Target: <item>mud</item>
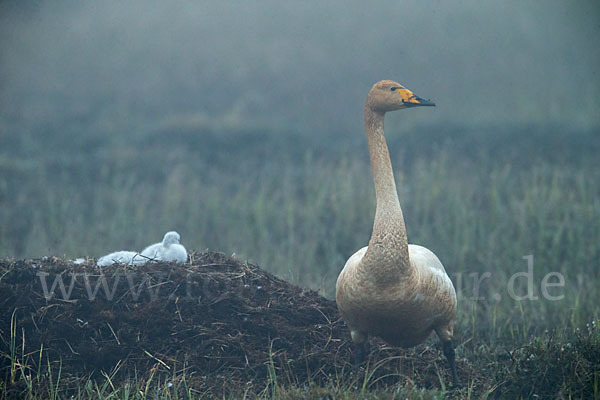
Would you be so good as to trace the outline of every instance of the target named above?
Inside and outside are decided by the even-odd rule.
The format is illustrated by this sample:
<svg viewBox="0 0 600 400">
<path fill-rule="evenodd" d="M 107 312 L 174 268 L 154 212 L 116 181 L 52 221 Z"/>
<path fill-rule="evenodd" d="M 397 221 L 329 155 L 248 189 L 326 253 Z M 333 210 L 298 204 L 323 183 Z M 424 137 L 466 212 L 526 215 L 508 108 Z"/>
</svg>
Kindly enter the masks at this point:
<svg viewBox="0 0 600 400">
<path fill-rule="evenodd" d="M 183 379 L 197 391 L 218 396 L 232 390 L 259 393 L 270 388 L 276 382 L 280 386 L 316 383 L 362 381 L 354 368 L 349 333 L 338 314 L 335 302 L 322 297 L 316 292 L 299 288 L 255 266 L 219 253 L 191 253 L 190 262 L 184 265 L 161 263 L 132 267 L 117 265 L 99 269 L 92 259 L 76 266 L 73 262 L 53 257 L 30 260 L 0 260 L 0 352 L 4 356 L 0 362 L 0 375 L 9 383 L 12 354 L 16 355 L 33 375 L 42 368 L 60 369 L 63 384 L 74 389 L 87 378 L 103 380 L 107 374 L 115 384 L 127 379 L 139 381 L 150 376 L 172 380 Z M 437 345 L 426 344 L 410 350 L 394 349 L 375 339 L 371 339 L 369 365 L 378 367 L 369 380 L 371 387 L 412 383 L 427 388 L 440 387 L 440 377 L 449 382 L 445 360 Z"/>
</svg>

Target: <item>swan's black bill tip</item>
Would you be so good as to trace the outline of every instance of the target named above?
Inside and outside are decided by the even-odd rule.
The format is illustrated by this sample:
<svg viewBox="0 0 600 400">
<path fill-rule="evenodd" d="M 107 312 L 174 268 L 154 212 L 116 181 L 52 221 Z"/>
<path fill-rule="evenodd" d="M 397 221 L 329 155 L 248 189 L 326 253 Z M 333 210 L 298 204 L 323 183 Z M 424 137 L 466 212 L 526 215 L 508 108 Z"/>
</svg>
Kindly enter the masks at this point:
<svg viewBox="0 0 600 400">
<path fill-rule="evenodd" d="M 417 96 L 413 96 L 407 101 L 402 100 L 406 107 L 428 106 L 432 106 L 435 107 L 436 105 L 433 101 L 426 99 L 421 98 Z"/>
<path fill-rule="evenodd" d="M 421 99 L 420 103 L 415 105 L 420 106 L 430 106 L 434 107 L 436 106 L 435 102 L 431 101 L 432 100 L 427 100 Z"/>
</svg>

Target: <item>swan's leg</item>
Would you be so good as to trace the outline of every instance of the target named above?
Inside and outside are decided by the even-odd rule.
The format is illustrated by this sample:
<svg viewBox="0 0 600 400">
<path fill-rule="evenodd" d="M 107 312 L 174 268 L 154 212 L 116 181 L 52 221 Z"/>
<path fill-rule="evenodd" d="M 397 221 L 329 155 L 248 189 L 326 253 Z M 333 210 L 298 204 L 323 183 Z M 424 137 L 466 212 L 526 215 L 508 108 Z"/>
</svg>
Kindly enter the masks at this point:
<svg viewBox="0 0 600 400">
<path fill-rule="evenodd" d="M 363 342 L 355 344 L 354 351 L 354 362 L 355 368 L 359 368 L 366 358 L 367 349 L 366 342 Z"/>
<path fill-rule="evenodd" d="M 351 337 L 354 344 L 354 356 L 355 368 L 359 368 L 364 361 L 366 357 L 367 349 L 367 335 L 359 331 L 351 330 Z"/>
<path fill-rule="evenodd" d="M 443 342 L 443 350 L 444 354 L 448 360 L 451 371 L 453 383 L 454 386 L 457 387 L 459 386 L 458 376 L 457 375 L 455 361 L 455 353 L 453 345 L 451 340 Z"/>
<path fill-rule="evenodd" d="M 460 386 L 456 369 L 455 358 L 455 352 L 454 347 L 452 343 L 453 331 L 453 322 L 452 324 L 444 327 L 440 329 L 436 329 L 436 332 L 442 343 L 443 348 L 443 352 L 448 361 L 451 372 L 453 384 L 454 387 L 458 387 Z"/>
</svg>

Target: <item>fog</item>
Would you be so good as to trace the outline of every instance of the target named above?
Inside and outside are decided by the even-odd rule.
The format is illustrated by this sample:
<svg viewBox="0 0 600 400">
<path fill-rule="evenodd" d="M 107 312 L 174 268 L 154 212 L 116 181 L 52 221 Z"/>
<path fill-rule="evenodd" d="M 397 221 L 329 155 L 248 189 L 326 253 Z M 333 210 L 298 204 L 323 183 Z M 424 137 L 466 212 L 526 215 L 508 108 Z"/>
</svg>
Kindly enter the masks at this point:
<svg viewBox="0 0 600 400">
<path fill-rule="evenodd" d="M 87 127 L 111 132 L 183 125 L 214 130 L 255 128 L 273 131 L 283 130 L 309 134 L 362 130 L 362 108 L 366 93 L 375 80 L 396 79 L 420 96 L 435 100 L 439 107 L 427 114 L 401 115 L 406 124 L 497 125 L 557 125 L 589 130 L 600 126 L 600 45 L 600 7 L 597 1 L 392 1 L 371 3 L 355 0 L 320 4 L 308 2 L 184 1 L 5 1 L 0 4 L 0 135 L 44 134 L 74 121 L 84 121 Z"/>
<path fill-rule="evenodd" d="M 42 398 L 47 394 L 120 398 L 138 387 L 154 397 L 289 398 L 316 395 L 334 398 L 441 398 L 490 398 L 598 398 L 600 323 L 600 0 L 429 0 L 347 1 L 0 0 L 0 371 L 5 371 L 0 398 Z M 365 368 L 352 368 L 350 335 L 333 303 L 268 276 L 261 269 L 334 300 L 339 273 L 356 251 L 374 242 L 386 255 L 401 254 L 406 241 L 429 248 L 438 258 L 411 247 L 411 267 L 394 272 L 382 290 L 400 288 L 429 266 L 436 271 L 428 290 L 441 283 L 445 288 L 426 302 L 440 301 L 450 311 L 452 294 L 439 275 L 441 261 L 456 290 L 458 302 L 454 341 L 462 389 L 451 386 L 443 353 L 450 354 L 436 339 L 405 353 L 372 341 Z M 364 131 L 363 108 L 368 89 L 380 79 L 394 79 L 438 106 L 416 107 L 386 115 L 386 138 L 401 208 L 391 202 L 389 168 L 380 139 L 370 153 Z M 190 257 L 184 265 L 115 266 L 93 272 L 99 257 L 118 251 L 138 252 L 176 230 Z M 377 289 L 387 268 L 361 263 L 358 285 Z M 386 176 L 374 185 L 372 168 Z M 144 279 L 133 289 L 130 276 Z M 383 302 L 379 315 L 393 309 Z"/>
</svg>

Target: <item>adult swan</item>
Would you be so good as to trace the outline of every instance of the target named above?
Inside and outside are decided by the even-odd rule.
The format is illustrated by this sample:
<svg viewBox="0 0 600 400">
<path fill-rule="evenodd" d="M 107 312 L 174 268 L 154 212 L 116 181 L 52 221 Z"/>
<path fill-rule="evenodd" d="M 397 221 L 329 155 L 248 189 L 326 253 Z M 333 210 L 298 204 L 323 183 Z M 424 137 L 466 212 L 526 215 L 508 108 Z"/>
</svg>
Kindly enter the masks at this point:
<svg viewBox="0 0 600 400">
<path fill-rule="evenodd" d="M 366 100 L 364 111 L 365 124 L 376 196 L 376 210 L 372 234 L 368 246 L 359 250 L 348 259 L 337 280 L 336 289 L 336 300 L 340 313 L 350 330 L 352 340 L 355 344 L 355 358 L 357 365 L 363 361 L 365 354 L 365 344 L 369 335 L 377 336 L 391 345 L 407 348 L 422 343 L 434 330 L 441 340 L 444 353 L 449 363 L 454 384 L 458 385 L 452 341 L 457 309 L 456 293 L 452 283 L 440 261 L 434 253 L 424 247 L 408 244 L 404 220 L 397 193 L 388 149 L 384 135 L 384 118 L 385 112 L 420 106 L 434 106 L 435 104 L 417 96 L 397 82 L 385 80 L 377 83 L 370 90 Z"/>
</svg>

